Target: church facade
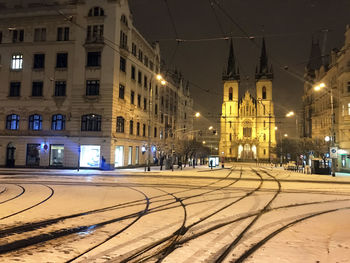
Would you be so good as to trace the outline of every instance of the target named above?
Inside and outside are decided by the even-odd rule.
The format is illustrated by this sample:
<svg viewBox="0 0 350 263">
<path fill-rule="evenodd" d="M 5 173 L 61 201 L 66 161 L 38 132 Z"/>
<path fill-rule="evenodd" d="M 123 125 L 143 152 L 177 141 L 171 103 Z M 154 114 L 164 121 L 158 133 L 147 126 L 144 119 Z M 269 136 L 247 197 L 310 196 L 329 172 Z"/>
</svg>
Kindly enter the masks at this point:
<svg viewBox="0 0 350 263">
<path fill-rule="evenodd" d="M 255 77 L 256 94 L 254 96 L 247 91 L 243 95 L 240 85 L 240 76 L 239 69 L 236 65 L 232 41 L 231 40 L 227 69 L 223 76 L 223 94 L 222 113 L 220 123 L 220 138 L 219 151 L 222 157 L 230 161 L 271 161 L 275 156 L 272 149 L 276 146 L 275 131 L 275 122 L 274 107 L 272 97 L 272 91 L 273 87 L 272 83 L 273 79 L 272 67 L 268 66 L 268 59 L 266 51 L 265 40 L 263 39 L 259 66 L 257 67 Z"/>
</svg>

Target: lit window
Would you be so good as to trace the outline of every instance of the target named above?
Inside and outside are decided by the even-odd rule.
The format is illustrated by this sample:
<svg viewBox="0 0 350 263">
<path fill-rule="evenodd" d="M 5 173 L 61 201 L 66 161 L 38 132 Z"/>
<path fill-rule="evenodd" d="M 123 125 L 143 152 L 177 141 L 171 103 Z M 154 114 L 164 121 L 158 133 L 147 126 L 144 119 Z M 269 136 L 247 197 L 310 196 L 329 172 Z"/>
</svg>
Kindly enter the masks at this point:
<svg viewBox="0 0 350 263">
<path fill-rule="evenodd" d="M 19 115 L 15 114 L 10 114 L 12 115 L 8 115 L 7 118 L 6 125 L 6 129 L 11 130 L 18 130 L 19 128 Z"/>
<path fill-rule="evenodd" d="M 60 114 L 57 114 L 52 116 L 52 122 L 51 129 L 54 130 L 64 130 L 65 128 L 65 116 Z"/>
<path fill-rule="evenodd" d="M 29 116 L 29 130 L 42 130 L 42 116 L 37 114 Z"/>
<path fill-rule="evenodd" d="M 21 54 L 15 54 L 13 55 L 12 56 L 11 65 L 11 69 L 16 70 L 22 69 L 23 67 L 23 55 Z"/>
<path fill-rule="evenodd" d="M 350 103 L 348 103 L 348 115 L 350 115 Z"/>
</svg>

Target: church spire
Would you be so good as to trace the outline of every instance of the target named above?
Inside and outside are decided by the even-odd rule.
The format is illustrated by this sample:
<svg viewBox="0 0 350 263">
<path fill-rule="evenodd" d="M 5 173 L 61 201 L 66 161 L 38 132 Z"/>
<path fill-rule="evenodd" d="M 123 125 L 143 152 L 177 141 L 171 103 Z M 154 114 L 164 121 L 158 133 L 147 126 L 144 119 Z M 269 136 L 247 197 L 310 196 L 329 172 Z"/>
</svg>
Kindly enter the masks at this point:
<svg viewBox="0 0 350 263">
<path fill-rule="evenodd" d="M 234 52 L 232 39 L 231 38 L 230 43 L 229 55 L 228 60 L 226 73 L 225 71 L 223 75 L 223 80 L 238 80 L 240 79 L 238 66 L 236 69 L 236 64 Z"/>
<path fill-rule="evenodd" d="M 273 74 L 271 69 L 269 70 L 267 53 L 266 50 L 265 38 L 263 38 L 262 43 L 261 54 L 260 58 L 260 62 L 259 67 L 256 74 L 255 75 L 256 79 L 264 78 L 271 79 L 273 78 Z"/>
<path fill-rule="evenodd" d="M 322 59 L 321 50 L 319 45 L 319 41 L 314 41 L 314 39 L 312 36 L 312 41 L 311 46 L 310 55 L 308 63 L 306 67 L 306 72 L 311 78 L 315 77 L 315 70 L 317 70 L 321 68 L 322 64 Z"/>
</svg>

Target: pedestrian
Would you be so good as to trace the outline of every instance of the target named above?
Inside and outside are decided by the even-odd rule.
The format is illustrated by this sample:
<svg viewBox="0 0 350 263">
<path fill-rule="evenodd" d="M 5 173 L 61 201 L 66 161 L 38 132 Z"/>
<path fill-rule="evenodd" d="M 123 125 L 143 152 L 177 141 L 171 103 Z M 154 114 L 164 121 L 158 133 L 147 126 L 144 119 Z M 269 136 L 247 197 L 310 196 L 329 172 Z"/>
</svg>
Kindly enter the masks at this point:
<svg viewBox="0 0 350 263">
<path fill-rule="evenodd" d="M 213 160 L 210 160 L 210 168 L 213 169 Z"/>
<path fill-rule="evenodd" d="M 102 156 L 101 161 L 101 169 L 104 170 L 106 160 L 105 160 L 104 156 Z"/>
<path fill-rule="evenodd" d="M 164 157 L 163 155 L 160 159 L 160 170 L 162 170 L 164 158 Z"/>
</svg>

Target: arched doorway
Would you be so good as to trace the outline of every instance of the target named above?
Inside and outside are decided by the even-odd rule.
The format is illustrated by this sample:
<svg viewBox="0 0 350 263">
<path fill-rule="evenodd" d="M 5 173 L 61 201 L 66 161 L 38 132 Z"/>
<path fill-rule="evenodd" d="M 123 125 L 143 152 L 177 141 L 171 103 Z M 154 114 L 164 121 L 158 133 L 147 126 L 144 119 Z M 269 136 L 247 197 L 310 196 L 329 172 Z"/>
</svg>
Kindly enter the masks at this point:
<svg viewBox="0 0 350 263">
<path fill-rule="evenodd" d="M 11 141 L 7 146 L 6 161 L 6 167 L 13 168 L 15 165 L 15 152 L 16 148 Z"/>
</svg>

